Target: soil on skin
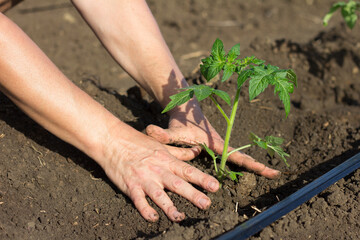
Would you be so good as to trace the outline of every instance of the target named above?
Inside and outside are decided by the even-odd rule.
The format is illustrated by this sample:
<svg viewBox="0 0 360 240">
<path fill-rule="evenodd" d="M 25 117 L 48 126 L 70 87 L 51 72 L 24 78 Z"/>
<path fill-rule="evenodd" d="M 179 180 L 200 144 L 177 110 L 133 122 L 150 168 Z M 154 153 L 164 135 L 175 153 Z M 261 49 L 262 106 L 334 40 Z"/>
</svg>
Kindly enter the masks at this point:
<svg viewBox="0 0 360 240">
<path fill-rule="evenodd" d="M 349 158 L 359 152 L 360 128 L 360 26 L 356 25 L 352 31 L 347 29 L 337 13 L 326 29 L 321 24 L 321 19 L 333 2 L 320 0 L 292 1 L 288 0 L 250 1 L 223 0 L 219 1 L 172 1 L 158 0 L 148 2 L 169 46 L 190 84 L 202 82 L 198 68 L 199 61 L 211 47 L 212 42 L 218 37 L 223 40 L 227 49 L 237 43 L 242 44 L 242 56 L 254 55 L 282 68 L 292 68 L 298 76 L 299 85 L 292 96 L 291 112 L 286 120 L 282 105 L 270 88 L 255 101 L 249 103 L 247 91 L 242 92 L 239 112 L 231 142 L 234 147 L 247 144 L 250 130 L 260 136 L 273 135 L 285 138 L 285 150 L 292 156 L 289 160 L 290 168 L 277 158 L 271 159 L 263 150 L 251 149 L 246 152 L 259 161 L 284 172 L 279 180 L 269 180 L 231 165 L 234 170 L 242 170 L 244 174 L 239 183 L 227 181 L 224 187 L 214 194 L 208 194 L 212 200 L 212 207 L 206 211 L 200 210 L 176 194 L 168 193 L 177 207 L 188 216 L 179 224 L 171 223 L 159 209 L 160 219 L 157 223 L 146 222 L 134 207 L 130 200 L 111 183 L 97 164 L 79 151 L 55 137 L 26 116 L 4 95 L 0 96 L 0 239 L 210 239 L 220 235 L 268 208 Z M 141 131 L 150 123 L 166 127 L 167 121 L 166 116 L 160 114 L 160 107 L 137 88 L 134 83 L 112 60 L 69 2 L 64 0 L 49 1 L 40 0 L 23 2 L 5 14 L 24 29 L 65 74 L 81 88 L 121 119 Z M 260 232 L 251 239 L 357 239 L 360 234 L 360 170 L 357 170 Z M 217 131 L 224 133 L 225 128 L 221 115 L 215 111 L 211 103 L 205 100 L 202 104 L 203 111 Z M 212 161 L 203 153 L 191 163 L 206 172 L 213 174 Z M 234 94 L 234 79 L 224 85 L 214 82 L 214 86 Z"/>
</svg>

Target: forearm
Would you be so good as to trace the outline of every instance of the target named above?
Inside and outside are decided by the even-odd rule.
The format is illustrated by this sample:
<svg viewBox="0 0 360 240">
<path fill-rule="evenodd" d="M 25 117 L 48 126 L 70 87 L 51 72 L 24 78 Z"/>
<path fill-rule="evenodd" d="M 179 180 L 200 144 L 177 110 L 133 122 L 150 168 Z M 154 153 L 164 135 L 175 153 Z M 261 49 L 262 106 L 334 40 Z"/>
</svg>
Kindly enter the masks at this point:
<svg viewBox="0 0 360 240">
<path fill-rule="evenodd" d="M 75 5 L 113 57 L 136 81 L 164 107 L 169 101 L 169 96 L 176 93 L 176 89 L 187 85 L 162 36 L 156 22 L 144 0 L 109 0 L 100 2 L 93 0 L 73 0 Z"/>
<path fill-rule="evenodd" d="M 48 130 L 86 153 L 91 157 L 95 158 L 99 158 L 101 154 L 101 144 L 112 125 L 118 123 L 117 119 L 89 96 L 78 88 L 59 71 L 56 67 L 26 35 L 21 29 L 0 13 L 0 86 L 2 91 L 15 103 L 32 118 Z"/>
</svg>

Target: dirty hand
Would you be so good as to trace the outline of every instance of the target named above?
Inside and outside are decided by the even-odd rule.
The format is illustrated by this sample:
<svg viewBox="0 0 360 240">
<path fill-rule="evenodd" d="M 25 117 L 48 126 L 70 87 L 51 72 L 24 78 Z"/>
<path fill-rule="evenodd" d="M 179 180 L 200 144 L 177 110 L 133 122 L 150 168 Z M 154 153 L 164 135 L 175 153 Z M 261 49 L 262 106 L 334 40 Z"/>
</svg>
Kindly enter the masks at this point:
<svg viewBox="0 0 360 240">
<path fill-rule="evenodd" d="M 164 144 L 180 144 L 194 146 L 201 144 L 205 144 L 218 154 L 222 154 L 224 141 L 212 126 L 203 114 L 196 100 L 190 100 L 188 107 L 176 108 L 170 112 L 169 129 L 163 129 L 154 125 L 149 125 L 146 129 L 147 134 L 160 142 Z M 273 179 L 279 177 L 280 172 L 276 170 L 267 167 L 263 164 L 255 161 L 252 157 L 240 152 L 236 152 L 229 156 L 229 161 L 230 161 L 249 170 L 253 171 L 265 177 Z M 233 148 L 229 148 L 230 152 Z"/>
<path fill-rule="evenodd" d="M 164 145 L 152 138 L 139 132 L 123 123 L 119 123 L 119 128 L 115 127 L 110 136 L 106 142 L 105 159 L 101 164 L 109 178 L 116 184 L 119 189 L 129 196 L 140 213 L 147 221 L 157 221 L 159 217 L 158 213 L 150 206 L 145 197 L 148 196 L 163 210 L 170 220 L 178 222 L 185 218 L 185 214 L 178 211 L 169 197 L 164 190 L 165 188 L 182 196 L 190 201 L 199 208 L 206 209 L 210 206 L 211 200 L 203 193 L 194 188 L 191 184 L 195 184 L 210 192 L 214 192 L 218 190 L 219 184 L 215 178 L 204 173 L 194 167 L 187 164 L 183 160 L 190 160 L 200 153 L 201 149 L 198 147 L 186 148 L 180 148 Z"/>
</svg>

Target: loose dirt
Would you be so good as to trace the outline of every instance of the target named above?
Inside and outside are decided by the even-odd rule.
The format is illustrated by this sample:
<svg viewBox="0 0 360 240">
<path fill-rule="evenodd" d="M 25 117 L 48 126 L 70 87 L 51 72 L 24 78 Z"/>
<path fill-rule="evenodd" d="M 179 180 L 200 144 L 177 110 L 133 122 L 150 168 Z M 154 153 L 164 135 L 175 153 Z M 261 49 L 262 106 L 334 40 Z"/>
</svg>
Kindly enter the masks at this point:
<svg viewBox="0 0 360 240">
<path fill-rule="evenodd" d="M 308 0 L 304 1 L 276 0 L 237 1 L 233 0 L 211 1 L 172 1 L 158 0 L 148 2 L 171 50 L 190 85 L 203 81 L 197 68 L 201 58 L 205 56 L 215 38 L 223 39 L 226 49 L 237 43 L 241 43 L 242 56 L 254 55 L 282 68 L 292 68 L 297 73 L 299 84 L 293 95 L 290 116 L 286 119 L 281 103 L 270 89 L 260 96 L 257 101 L 250 103 L 247 91 L 242 92 L 239 112 L 231 142 L 233 146 L 247 145 L 249 132 L 254 131 L 258 136 L 273 135 L 285 138 L 285 150 L 291 155 L 288 169 L 281 160 L 269 157 L 264 150 L 251 149 L 246 152 L 259 161 L 284 172 L 279 180 L 269 180 L 231 165 L 234 170 L 242 170 L 244 174 L 239 183 L 227 181 L 224 188 L 213 194 L 207 193 L 214 203 L 208 211 L 200 210 L 176 194 L 168 193 L 178 208 L 186 213 L 186 219 L 178 225 L 170 222 L 160 210 L 160 220 L 156 223 L 147 223 L 139 214 L 129 199 L 112 184 L 98 165 L 82 153 L 49 133 L 26 116 L 6 96 L 0 95 L 0 220 L 0 239 L 210 239 L 220 235 L 275 204 L 355 154 L 359 152 L 360 134 L 360 28 L 359 24 L 351 31 L 346 28 L 338 14 L 325 29 L 321 24 L 321 19 L 333 1 Z M 156 103 L 142 93 L 132 80 L 116 65 L 68 1 L 62 0 L 51 1 L 40 0 L 21 3 L 6 14 L 28 33 L 31 37 L 71 80 L 121 119 L 141 131 L 150 123 L 166 127 L 167 120 Z M 357 170 L 260 232 L 251 239 L 357 239 L 360 234 L 360 170 Z M 221 115 L 215 111 L 211 103 L 205 100 L 202 104 L 203 111 L 218 132 L 224 134 L 225 128 Z M 204 153 L 191 163 L 206 172 L 213 174 L 212 160 Z M 215 82 L 214 87 L 234 93 L 235 79 L 224 85 Z"/>
</svg>

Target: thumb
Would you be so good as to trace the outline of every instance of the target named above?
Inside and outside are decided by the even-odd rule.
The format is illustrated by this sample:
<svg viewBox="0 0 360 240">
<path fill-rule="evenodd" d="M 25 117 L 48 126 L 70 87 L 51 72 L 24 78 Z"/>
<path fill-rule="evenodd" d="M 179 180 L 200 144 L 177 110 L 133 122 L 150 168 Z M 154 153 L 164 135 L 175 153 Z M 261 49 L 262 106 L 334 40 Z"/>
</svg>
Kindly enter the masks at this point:
<svg viewBox="0 0 360 240">
<path fill-rule="evenodd" d="M 151 125 L 153 124 L 146 126 L 146 134 L 151 137 L 164 144 L 174 143 L 169 133 L 169 131 L 168 129 L 164 129 L 155 125 Z"/>
<path fill-rule="evenodd" d="M 164 144 L 172 144 L 185 145 L 194 146 L 200 144 L 195 140 L 193 139 L 197 136 L 195 136 L 194 132 L 187 131 L 187 129 L 183 127 L 173 127 L 168 129 L 164 129 L 155 125 L 150 125 L 146 128 L 146 132 L 148 136 L 150 136 L 160 142 Z"/>
</svg>

